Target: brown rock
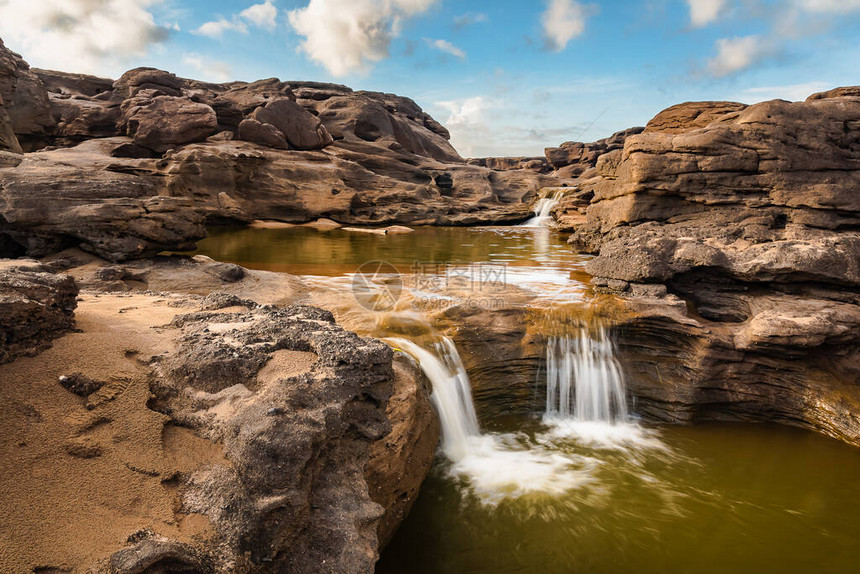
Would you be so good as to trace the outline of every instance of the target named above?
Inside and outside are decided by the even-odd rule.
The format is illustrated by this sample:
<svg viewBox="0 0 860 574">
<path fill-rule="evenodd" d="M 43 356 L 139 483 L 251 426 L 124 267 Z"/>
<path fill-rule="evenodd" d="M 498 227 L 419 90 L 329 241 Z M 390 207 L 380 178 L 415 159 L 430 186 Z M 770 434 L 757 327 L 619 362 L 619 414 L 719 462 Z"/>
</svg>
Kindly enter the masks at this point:
<svg viewBox="0 0 860 574">
<path fill-rule="evenodd" d="M 736 118 L 738 113 L 748 107 L 744 104 L 733 102 L 687 102 L 670 107 L 660 113 L 647 123 L 645 133 L 655 132 L 672 133 L 681 133 L 705 127 L 715 122 L 730 120 Z"/>
<path fill-rule="evenodd" d="M 249 118 L 242 121 L 238 127 L 238 139 L 255 143 L 276 149 L 289 149 L 289 147 L 283 133 L 271 124 L 266 123 L 262 123 L 254 119 Z"/>
<path fill-rule="evenodd" d="M 163 152 L 177 146 L 205 139 L 216 131 L 218 123 L 216 114 L 212 108 L 206 105 L 193 102 L 189 99 L 169 96 L 157 96 L 149 100 L 143 97 L 143 101 L 127 100 L 124 104 L 123 122 L 128 136 L 133 137 L 136 144 L 159 152 Z"/>
<path fill-rule="evenodd" d="M 277 128 L 284 136 L 292 148 L 302 150 L 309 150 L 320 149 L 332 143 L 332 139 L 328 132 L 319 119 L 311 114 L 298 104 L 288 99 L 278 99 L 270 102 L 263 107 L 258 108 L 252 113 L 252 118 L 263 124 L 269 124 Z"/>
<path fill-rule="evenodd" d="M 0 316 L 4 317 L 0 325 L 0 363 L 8 362 L 21 355 L 34 355 L 51 346 L 51 341 L 74 327 L 74 312 L 78 290 L 73 279 L 67 275 L 55 275 L 39 263 L 16 260 L 0 260 Z"/>
</svg>

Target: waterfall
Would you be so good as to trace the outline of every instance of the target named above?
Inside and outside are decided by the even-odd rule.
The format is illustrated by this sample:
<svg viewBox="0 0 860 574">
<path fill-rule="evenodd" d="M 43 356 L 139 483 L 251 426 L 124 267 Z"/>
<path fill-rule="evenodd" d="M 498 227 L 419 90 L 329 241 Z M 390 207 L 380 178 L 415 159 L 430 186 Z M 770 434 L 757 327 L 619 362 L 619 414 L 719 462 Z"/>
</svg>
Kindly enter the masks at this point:
<svg viewBox="0 0 860 574">
<path fill-rule="evenodd" d="M 494 504 L 505 498 L 514 497 L 536 492 L 560 494 L 588 483 L 592 480 L 593 467 L 589 461 L 572 455 L 564 455 L 540 444 L 529 444 L 528 438 L 520 433 L 481 433 L 471 395 L 471 385 L 464 366 L 454 343 L 448 337 L 440 337 L 428 349 L 406 339 L 386 339 L 390 344 L 414 357 L 433 386 L 431 399 L 440 419 L 442 431 L 442 453 L 452 462 L 448 474 L 459 479 L 465 478 L 471 491 L 484 503 Z"/>
<path fill-rule="evenodd" d="M 478 422 L 471 394 L 471 385 L 463 363 L 453 342 L 445 336 L 432 344 L 434 353 L 410 341 L 401 339 L 388 339 L 391 343 L 412 355 L 416 359 L 432 385 L 433 391 L 431 398 L 439 416 L 442 430 L 442 449 L 448 458 L 455 461 L 461 459 L 468 454 L 471 439 L 480 436 Z"/>
<path fill-rule="evenodd" d="M 624 423 L 629 419 L 623 375 L 614 351 L 614 344 L 603 326 L 592 332 L 585 328 L 580 329 L 576 336 L 550 337 L 547 348 L 547 389 L 546 416 L 552 418 L 571 419 L 576 422 L 591 423 Z"/>
<path fill-rule="evenodd" d="M 547 227 L 552 218 L 551 215 L 552 210 L 560 201 L 564 194 L 564 190 L 559 190 L 551 195 L 547 194 L 541 197 L 535 205 L 534 210 L 535 216 L 524 223 L 520 226 L 527 227 Z"/>
</svg>

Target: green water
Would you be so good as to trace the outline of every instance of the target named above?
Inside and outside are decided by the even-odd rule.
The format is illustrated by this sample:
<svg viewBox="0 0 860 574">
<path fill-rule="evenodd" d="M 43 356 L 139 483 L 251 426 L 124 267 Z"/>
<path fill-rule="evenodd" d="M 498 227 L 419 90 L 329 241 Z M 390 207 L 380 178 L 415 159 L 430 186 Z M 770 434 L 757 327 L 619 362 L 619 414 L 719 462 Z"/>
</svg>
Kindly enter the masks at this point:
<svg viewBox="0 0 860 574">
<path fill-rule="evenodd" d="M 511 433 L 525 446 L 547 450 L 580 462 L 572 472 L 582 472 L 583 484 L 560 495 L 531 494 L 490 504 L 473 496 L 467 479 L 448 476 L 449 463 L 440 456 L 412 511 L 379 562 L 377 573 L 476 573 L 855 572 L 860 569 L 860 450 L 806 431 L 766 425 L 732 425 L 684 427 L 640 427 L 644 435 L 622 443 L 595 443 L 549 433 L 536 415 L 530 418 L 502 417 L 479 421 L 486 432 Z M 337 282 L 371 260 L 391 262 L 401 273 L 409 273 L 416 263 L 492 263 L 506 266 L 508 280 L 547 295 L 561 284 L 580 297 L 587 277 L 581 272 L 586 257 L 572 253 L 560 237 L 542 229 L 508 229 L 420 228 L 413 234 L 384 236 L 347 232 L 296 228 L 280 230 L 220 230 L 201 243 L 199 253 L 252 268 L 319 277 L 334 291 L 346 289 L 349 282 Z M 343 304 L 348 306 L 349 294 L 343 293 Z"/>
<path fill-rule="evenodd" d="M 856 572 L 860 553 L 860 451 L 805 431 L 768 426 L 728 425 L 724 426 L 662 427 L 655 432 L 667 450 L 629 447 L 621 450 L 596 450 L 571 442 L 557 445 L 560 451 L 590 456 L 600 461 L 593 482 L 559 497 L 532 495 L 490 506 L 477 501 L 458 481 L 445 476 L 445 461 L 438 461 L 411 513 L 381 559 L 376 573 L 601 573 Z"/>
<path fill-rule="evenodd" d="M 247 267 L 303 275 L 331 276 L 354 272 L 365 262 L 379 260 L 391 263 L 402 273 L 410 273 L 416 263 L 449 263 L 453 264 L 494 263 L 520 268 L 531 268 L 557 272 L 567 277 L 572 269 L 578 268 L 587 258 L 572 251 L 561 237 L 547 229 L 533 228 L 459 228 L 417 227 L 413 233 L 381 235 L 340 230 L 322 231 L 305 227 L 283 229 L 227 228 L 211 230 L 208 238 L 200 242 L 198 252 L 222 261 L 235 262 Z"/>
</svg>

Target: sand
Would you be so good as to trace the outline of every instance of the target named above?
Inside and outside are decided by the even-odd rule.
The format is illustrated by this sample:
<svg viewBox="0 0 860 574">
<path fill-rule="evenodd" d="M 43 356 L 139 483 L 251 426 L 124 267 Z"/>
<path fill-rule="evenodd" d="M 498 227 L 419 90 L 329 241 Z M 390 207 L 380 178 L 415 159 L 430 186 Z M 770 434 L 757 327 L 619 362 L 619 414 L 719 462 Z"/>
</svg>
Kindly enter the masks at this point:
<svg viewBox="0 0 860 574">
<path fill-rule="evenodd" d="M 181 513 L 180 478 L 208 465 L 228 465 L 220 446 L 195 435 L 191 430 L 173 425 L 166 416 L 146 408 L 149 393 L 147 361 L 150 357 L 173 349 L 179 330 L 163 328 L 178 314 L 195 310 L 195 299 L 143 294 L 103 294 L 83 292 L 76 314 L 79 331 L 56 340 L 52 348 L 35 357 L 25 357 L 0 367 L 0 530 L 0 573 L 32 572 L 41 569 L 80 572 L 124 546 L 128 537 L 144 527 L 183 543 L 208 538 L 213 534 L 206 516 Z M 308 370 L 317 356 L 310 353 L 279 352 L 265 368 L 264 379 L 271 380 Z M 85 399 L 60 386 L 58 377 L 76 372 L 107 384 Z"/>
</svg>

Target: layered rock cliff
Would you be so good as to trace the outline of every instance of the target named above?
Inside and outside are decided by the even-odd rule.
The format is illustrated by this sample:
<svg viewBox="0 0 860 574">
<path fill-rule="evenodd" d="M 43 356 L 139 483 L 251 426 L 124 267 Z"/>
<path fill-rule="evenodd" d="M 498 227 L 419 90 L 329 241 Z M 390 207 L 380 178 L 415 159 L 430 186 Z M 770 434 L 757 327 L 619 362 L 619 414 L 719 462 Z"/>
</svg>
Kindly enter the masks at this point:
<svg viewBox="0 0 860 574">
<path fill-rule="evenodd" d="M 622 296 L 637 316 L 618 327 L 641 409 L 658 418 L 676 421 L 744 419 L 781 421 L 806 426 L 860 445 L 860 89 L 842 88 L 810 97 L 806 102 L 772 101 L 750 106 L 729 102 L 686 103 L 669 108 L 650 121 L 642 133 L 628 134 L 622 146 L 597 156 L 593 173 L 584 172 L 576 184 L 579 211 L 572 215 L 563 209 L 558 213 L 562 225 L 574 231 L 570 241 L 576 249 L 597 254 L 586 266 L 596 286 Z"/>
<path fill-rule="evenodd" d="M 206 223 L 268 219 L 301 223 L 324 217 L 348 224 L 432 224 L 463 225 L 520 221 L 529 216 L 529 205 L 542 187 L 558 185 L 557 177 L 541 173 L 545 166 L 503 161 L 465 162 L 450 145 L 448 131 L 408 98 L 375 92 L 355 92 L 345 86 L 271 79 L 250 83 L 211 84 L 180 78 L 165 71 L 143 68 L 130 71 L 115 81 L 76 74 L 30 69 L 20 56 L 0 46 L 0 154 L 0 256 L 42 255 L 75 245 L 112 260 L 149 256 L 165 249 L 185 249 L 204 236 Z"/>
</svg>

